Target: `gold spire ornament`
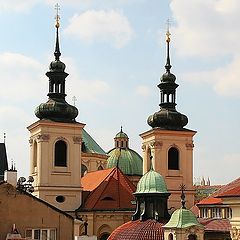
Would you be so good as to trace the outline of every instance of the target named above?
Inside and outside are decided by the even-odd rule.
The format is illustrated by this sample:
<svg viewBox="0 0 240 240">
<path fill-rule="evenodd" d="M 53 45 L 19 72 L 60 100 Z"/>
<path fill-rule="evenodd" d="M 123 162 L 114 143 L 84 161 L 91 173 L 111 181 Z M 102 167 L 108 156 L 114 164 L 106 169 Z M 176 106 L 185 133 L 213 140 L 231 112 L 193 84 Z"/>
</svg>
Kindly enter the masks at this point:
<svg viewBox="0 0 240 240">
<path fill-rule="evenodd" d="M 57 3 L 55 6 L 56 14 L 56 18 L 55 16 L 56 22 L 55 27 L 58 28 L 60 27 L 60 16 L 59 15 L 60 5 Z"/>
<path fill-rule="evenodd" d="M 170 38 L 171 34 L 169 28 L 170 30 L 170 21 L 168 18 L 167 23 L 167 27 L 166 38 L 166 42 L 169 43 L 171 39 Z"/>
</svg>

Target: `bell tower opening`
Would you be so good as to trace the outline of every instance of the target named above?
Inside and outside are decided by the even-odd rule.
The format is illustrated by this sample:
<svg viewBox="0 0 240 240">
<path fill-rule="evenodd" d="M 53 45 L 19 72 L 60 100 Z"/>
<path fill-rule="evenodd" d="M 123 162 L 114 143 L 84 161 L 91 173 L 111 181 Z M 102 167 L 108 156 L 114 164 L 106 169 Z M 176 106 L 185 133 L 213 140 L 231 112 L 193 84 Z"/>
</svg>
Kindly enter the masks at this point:
<svg viewBox="0 0 240 240">
<path fill-rule="evenodd" d="M 62 140 L 60 140 L 55 143 L 55 152 L 54 165 L 60 167 L 67 167 L 67 144 Z"/>
<path fill-rule="evenodd" d="M 168 169 L 171 170 L 179 170 L 179 152 L 177 148 L 173 147 L 171 147 L 168 152 Z"/>
</svg>

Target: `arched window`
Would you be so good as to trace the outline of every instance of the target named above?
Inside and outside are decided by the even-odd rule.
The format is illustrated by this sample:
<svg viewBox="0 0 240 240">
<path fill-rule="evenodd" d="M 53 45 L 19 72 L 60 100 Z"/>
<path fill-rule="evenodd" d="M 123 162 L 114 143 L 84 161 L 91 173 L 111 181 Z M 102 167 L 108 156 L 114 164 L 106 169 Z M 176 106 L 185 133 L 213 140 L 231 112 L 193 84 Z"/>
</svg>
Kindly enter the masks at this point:
<svg viewBox="0 0 240 240">
<path fill-rule="evenodd" d="M 33 146 L 33 166 L 34 168 L 37 167 L 37 143 L 38 142 L 34 141 Z M 34 169 L 33 170 L 34 172 Z"/>
<path fill-rule="evenodd" d="M 60 140 L 55 143 L 55 160 L 54 162 L 55 166 L 66 167 L 67 165 L 67 145 L 64 141 Z"/>
<path fill-rule="evenodd" d="M 177 149 L 173 147 L 171 147 L 168 152 L 168 169 L 171 170 L 179 170 L 179 153 L 178 149 Z"/>
<path fill-rule="evenodd" d="M 168 240 L 173 240 L 173 234 L 171 232 L 168 236 Z"/>
<path fill-rule="evenodd" d="M 87 167 L 83 164 L 81 164 L 81 177 L 83 177 L 88 171 Z"/>
<path fill-rule="evenodd" d="M 188 236 L 188 240 L 197 240 L 197 238 L 195 234 L 191 234 Z"/>
<path fill-rule="evenodd" d="M 110 235 L 109 233 L 105 233 L 101 235 L 99 239 L 102 240 L 107 240 Z"/>
</svg>

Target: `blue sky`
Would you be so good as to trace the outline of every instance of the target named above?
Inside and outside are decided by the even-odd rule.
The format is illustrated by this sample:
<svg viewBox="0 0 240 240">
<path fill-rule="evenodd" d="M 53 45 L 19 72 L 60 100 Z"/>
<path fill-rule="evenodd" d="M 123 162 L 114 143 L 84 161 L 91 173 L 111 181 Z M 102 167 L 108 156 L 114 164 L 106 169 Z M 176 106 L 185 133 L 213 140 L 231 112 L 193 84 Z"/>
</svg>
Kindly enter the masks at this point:
<svg viewBox="0 0 240 240">
<path fill-rule="evenodd" d="M 189 120 L 188 128 L 198 131 L 195 137 L 194 160 L 195 177 L 208 176 L 214 184 L 226 183 L 239 177 L 240 159 L 239 97 L 240 83 L 239 79 L 240 71 L 240 46 L 239 41 L 240 31 L 236 26 L 239 19 L 240 2 L 236 0 L 174 0 L 168 1 L 150 0 L 60 0 L 61 43 L 62 60 L 67 65 L 66 70 L 69 74 L 66 84 L 69 103 L 73 103 L 71 97 L 76 96 L 77 100 L 76 105 L 80 112 L 77 120 L 86 124 L 86 129 L 106 151 L 113 147 L 113 139 L 122 124 L 130 139 L 130 146 L 141 154 L 141 140 L 139 134 L 150 129 L 146 122 L 147 117 L 159 109 L 159 91 L 157 86 L 160 76 L 164 73 L 165 57 L 165 36 L 167 19 L 171 19 L 171 52 L 172 72 L 176 75 L 179 86 L 177 90 L 177 109 L 188 116 Z M 0 0 L 0 26 L 1 30 L 0 47 L 1 84 L 0 93 L 0 140 L 3 141 L 3 132 L 7 133 L 7 147 L 9 161 L 14 160 L 20 175 L 28 175 L 29 163 L 28 125 L 37 120 L 33 111 L 39 103 L 47 101 L 48 80 L 45 74 L 53 57 L 55 37 L 54 18 L 56 13 L 54 9 L 55 1 L 49 0 Z"/>
</svg>

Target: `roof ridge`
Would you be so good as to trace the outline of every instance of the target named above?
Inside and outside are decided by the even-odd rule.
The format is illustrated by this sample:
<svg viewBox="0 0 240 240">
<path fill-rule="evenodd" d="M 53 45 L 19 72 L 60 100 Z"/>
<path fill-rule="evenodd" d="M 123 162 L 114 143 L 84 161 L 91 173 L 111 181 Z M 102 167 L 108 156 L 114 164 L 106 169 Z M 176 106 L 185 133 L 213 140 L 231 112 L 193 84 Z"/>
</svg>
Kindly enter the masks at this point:
<svg viewBox="0 0 240 240">
<path fill-rule="evenodd" d="M 95 202 L 93 206 L 93 208 L 94 208 L 101 197 L 103 192 L 105 191 L 109 183 L 111 178 L 113 178 L 114 172 L 111 176 L 110 174 L 114 171 L 115 173 L 116 169 L 117 168 L 113 168 L 111 172 L 107 175 L 108 176 L 104 178 L 102 182 L 98 185 L 98 187 L 93 190 L 90 194 L 89 196 L 93 193 L 94 193 L 95 190 L 109 177 L 110 177 L 109 180 L 108 180 L 106 185 L 101 192 L 101 194 L 99 194 L 99 196 Z"/>
</svg>

